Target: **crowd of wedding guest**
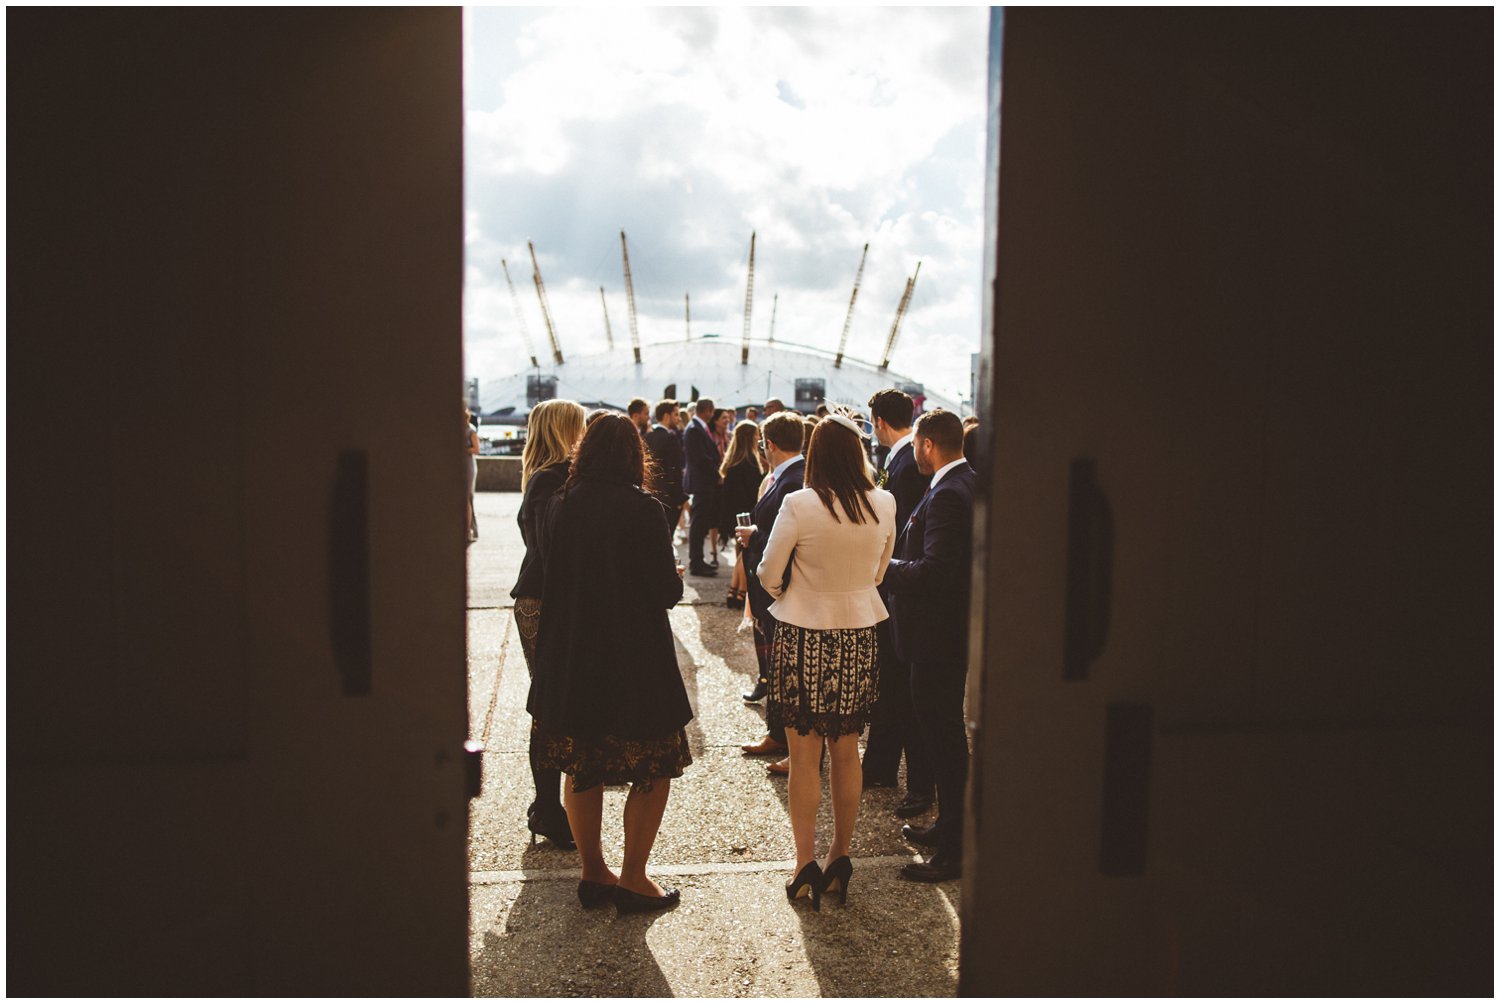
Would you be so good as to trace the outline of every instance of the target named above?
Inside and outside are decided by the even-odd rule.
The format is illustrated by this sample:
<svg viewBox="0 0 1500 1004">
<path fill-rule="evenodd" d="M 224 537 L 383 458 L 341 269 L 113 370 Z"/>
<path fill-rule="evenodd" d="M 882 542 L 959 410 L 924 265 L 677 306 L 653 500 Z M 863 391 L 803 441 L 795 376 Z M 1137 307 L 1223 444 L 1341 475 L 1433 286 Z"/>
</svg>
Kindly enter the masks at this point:
<svg viewBox="0 0 1500 1004">
<path fill-rule="evenodd" d="M 867 401 L 868 415 L 822 405 L 808 418 L 773 398 L 740 419 L 705 396 L 694 402 L 631 400 L 624 414 L 557 399 L 540 403 L 529 413 L 518 524 L 526 550 L 513 591 L 515 619 L 529 672 L 530 762 L 535 791 L 526 819 L 532 835 L 580 854 L 578 897 L 584 908 L 612 904 L 621 913 L 669 908 L 681 895 L 650 878 L 645 869 L 673 781 L 692 763 L 685 728 L 693 714 L 676 658 L 668 612 L 684 596 L 684 576 L 715 577 L 724 553 L 731 569 L 725 603 L 741 614 L 754 642 L 758 680 L 743 700 L 766 703 L 767 734 L 743 747 L 746 756 L 770 756 L 769 773 L 784 775 L 796 860 L 786 896 L 818 908 L 825 895 L 846 900 L 854 870 L 849 854 L 864 789 L 897 786 L 904 757 L 906 789 L 890 826 L 938 811 L 931 825 L 902 824 L 902 837 L 931 854 L 900 869 L 903 879 L 935 883 L 959 876 L 968 748 L 963 716 L 967 654 L 976 423 L 939 408 L 919 415 L 909 394 L 887 388 Z M 628 784 L 620 868 L 610 868 L 601 843 L 603 790 Z M 819 837 L 817 823 L 824 766 L 828 769 L 833 828 Z M 680 564 L 676 547 L 685 520 L 686 560 Z"/>
</svg>

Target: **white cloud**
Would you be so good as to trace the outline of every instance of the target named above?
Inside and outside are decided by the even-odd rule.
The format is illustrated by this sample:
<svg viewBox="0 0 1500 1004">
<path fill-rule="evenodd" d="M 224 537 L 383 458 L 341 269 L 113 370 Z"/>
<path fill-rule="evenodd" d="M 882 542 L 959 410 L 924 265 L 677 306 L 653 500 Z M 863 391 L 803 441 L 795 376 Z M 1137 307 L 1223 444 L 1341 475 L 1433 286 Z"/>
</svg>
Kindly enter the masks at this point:
<svg viewBox="0 0 1500 1004">
<path fill-rule="evenodd" d="M 508 260 L 534 340 L 545 355 L 546 339 L 525 244 L 532 237 L 565 353 L 576 354 L 605 345 L 599 287 L 604 285 L 617 340 L 628 338 L 619 249 L 619 228 L 629 231 L 642 339 L 682 337 L 683 293 L 691 292 L 695 333 L 740 334 L 749 232 L 758 231 L 754 335 L 767 334 L 772 296 L 779 292 L 776 338 L 831 349 L 836 346 L 862 244 L 872 244 L 849 345 L 850 355 L 877 361 L 907 277 L 921 259 L 922 271 L 892 367 L 945 388 L 968 387 L 968 352 L 977 348 L 979 331 L 987 12 L 982 8 L 708 8 L 520 10 L 466 9 L 467 184 L 465 329 L 468 371 L 483 378 L 513 372 L 527 361 L 499 262 Z"/>
</svg>

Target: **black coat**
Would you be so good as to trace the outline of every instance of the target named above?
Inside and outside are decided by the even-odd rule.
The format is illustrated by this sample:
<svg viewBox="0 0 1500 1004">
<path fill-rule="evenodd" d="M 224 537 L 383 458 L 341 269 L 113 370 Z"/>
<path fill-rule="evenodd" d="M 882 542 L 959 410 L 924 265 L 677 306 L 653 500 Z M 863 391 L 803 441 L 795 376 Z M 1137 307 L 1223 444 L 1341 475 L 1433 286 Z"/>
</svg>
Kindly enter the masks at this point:
<svg viewBox="0 0 1500 1004">
<path fill-rule="evenodd" d="M 542 557 L 542 517 L 552 497 L 566 479 L 570 465 L 566 460 L 537 471 L 528 481 L 516 518 L 525 548 L 516 584 L 509 595 L 513 598 L 527 597 L 540 598 L 543 594 L 544 564 Z"/>
<path fill-rule="evenodd" d="M 683 586 L 660 503 L 634 486 L 584 479 L 552 502 L 545 519 L 545 586 L 528 712 L 550 731 L 576 737 L 615 736 L 634 739 L 661 738 L 681 729 L 693 716 L 677 662 L 667 611 L 683 597 Z"/>
<path fill-rule="evenodd" d="M 883 580 L 892 597 L 893 635 L 898 658 L 911 663 L 963 663 L 967 662 L 975 472 L 965 464 L 951 470 L 918 504 L 896 544 L 895 555 L 888 566 Z"/>
<path fill-rule="evenodd" d="M 752 522 L 757 529 L 752 533 L 741 558 L 746 565 L 749 599 L 753 616 L 762 622 L 770 617 L 769 608 L 774 601 L 761 585 L 755 571 L 764 555 L 765 548 L 786 495 L 804 488 L 805 459 L 798 459 L 786 468 L 756 504 L 752 512 Z M 791 574 L 789 561 L 787 575 Z"/>
<path fill-rule="evenodd" d="M 658 481 L 655 497 L 669 508 L 680 507 L 688 498 L 683 489 L 683 450 L 681 441 L 677 433 L 657 424 L 644 435 L 644 443 L 656 466 Z"/>
</svg>

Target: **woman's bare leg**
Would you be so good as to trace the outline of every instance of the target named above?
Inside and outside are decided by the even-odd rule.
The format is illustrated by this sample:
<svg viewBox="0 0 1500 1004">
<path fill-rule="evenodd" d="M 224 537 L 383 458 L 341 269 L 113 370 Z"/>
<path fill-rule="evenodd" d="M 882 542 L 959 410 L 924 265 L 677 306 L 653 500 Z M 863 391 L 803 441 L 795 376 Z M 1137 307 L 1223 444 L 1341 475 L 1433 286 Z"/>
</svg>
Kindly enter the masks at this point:
<svg viewBox="0 0 1500 1004">
<path fill-rule="evenodd" d="M 581 877 L 586 880 L 603 884 L 614 884 L 618 879 L 606 864 L 602 851 L 601 831 L 604 785 L 597 785 L 580 794 L 573 790 L 574 777 L 569 775 L 564 786 L 564 805 L 573 837 L 577 846 L 582 868 Z"/>
<path fill-rule="evenodd" d="M 821 793 L 819 766 L 823 738 L 815 733 L 804 736 L 791 727 L 785 732 L 789 753 L 788 804 L 796 849 L 798 870 L 815 859 L 816 822 Z"/>
<path fill-rule="evenodd" d="M 862 791 L 862 776 L 857 733 L 828 739 L 828 746 L 830 753 L 831 797 L 834 819 L 834 834 L 825 865 L 848 853 L 860 804 Z"/>
<path fill-rule="evenodd" d="M 618 884 L 627 890 L 649 896 L 660 896 L 664 894 L 660 886 L 646 875 L 645 867 L 663 816 L 670 788 L 670 778 L 654 780 L 649 792 L 633 785 L 626 800 L 624 812 L 624 855 Z"/>
</svg>

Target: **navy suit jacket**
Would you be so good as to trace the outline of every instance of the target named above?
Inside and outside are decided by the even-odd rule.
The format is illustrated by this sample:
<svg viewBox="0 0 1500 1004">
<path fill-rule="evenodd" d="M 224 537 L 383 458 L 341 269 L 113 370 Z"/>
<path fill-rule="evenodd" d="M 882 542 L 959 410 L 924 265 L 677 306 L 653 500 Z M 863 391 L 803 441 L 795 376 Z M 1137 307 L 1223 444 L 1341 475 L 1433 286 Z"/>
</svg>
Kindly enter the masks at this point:
<svg viewBox="0 0 1500 1004">
<path fill-rule="evenodd" d="M 805 459 L 798 459 L 787 467 L 756 504 L 752 511 L 752 522 L 757 528 L 751 535 L 741 558 L 744 562 L 747 573 L 749 599 L 753 616 L 762 621 L 769 617 L 769 608 L 774 600 L 764 589 L 755 573 L 761 559 L 783 502 L 788 495 L 803 488 Z M 789 562 L 787 575 L 791 574 Z"/>
<path fill-rule="evenodd" d="M 967 464 L 954 468 L 918 503 L 898 540 L 884 579 L 893 600 L 893 635 L 898 658 L 911 663 L 942 663 L 966 665 L 968 652 L 970 581 L 972 554 L 972 532 L 976 474 Z"/>
<path fill-rule="evenodd" d="M 711 493 L 719 484 L 718 469 L 722 459 L 712 435 L 695 419 L 689 423 L 684 435 L 684 443 L 686 458 L 686 471 L 685 490 L 689 494 Z"/>
<path fill-rule="evenodd" d="M 645 434 L 644 442 L 658 468 L 659 483 L 656 497 L 669 508 L 679 507 L 686 499 L 683 487 L 683 451 L 681 442 L 675 432 L 658 424 Z"/>
</svg>

